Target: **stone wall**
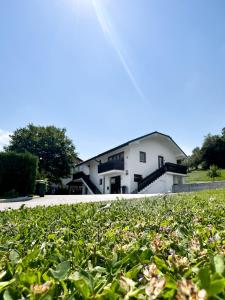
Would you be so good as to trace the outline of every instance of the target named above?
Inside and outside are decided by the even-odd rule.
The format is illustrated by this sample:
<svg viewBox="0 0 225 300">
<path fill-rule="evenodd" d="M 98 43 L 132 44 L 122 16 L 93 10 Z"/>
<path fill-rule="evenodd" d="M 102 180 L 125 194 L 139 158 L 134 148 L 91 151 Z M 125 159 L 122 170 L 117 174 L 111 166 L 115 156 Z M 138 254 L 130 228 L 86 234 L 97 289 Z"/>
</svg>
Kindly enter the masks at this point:
<svg viewBox="0 0 225 300">
<path fill-rule="evenodd" d="M 187 192 L 203 190 L 212 189 L 225 188 L 225 181 L 216 181 L 212 182 L 197 183 L 183 184 L 179 184 L 173 185 L 173 189 L 171 190 L 175 193 L 180 192 Z"/>
</svg>

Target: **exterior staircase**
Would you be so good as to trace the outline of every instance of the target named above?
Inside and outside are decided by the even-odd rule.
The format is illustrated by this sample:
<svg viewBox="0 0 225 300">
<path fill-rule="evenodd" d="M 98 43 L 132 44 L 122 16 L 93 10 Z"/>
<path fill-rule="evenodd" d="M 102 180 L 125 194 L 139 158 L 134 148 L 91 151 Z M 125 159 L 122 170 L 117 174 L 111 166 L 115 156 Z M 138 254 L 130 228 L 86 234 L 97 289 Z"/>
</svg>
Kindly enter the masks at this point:
<svg viewBox="0 0 225 300">
<path fill-rule="evenodd" d="M 187 167 L 185 166 L 180 165 L 167 162 L 164 165 L 147 176 L 140 181 L 138 183 L 138 188 L 133 191 L 132 193 L 135 194 L 140 192 L 151 184 L 167 172 L 170 172 L 180 174 L 187 174 Z"/>
<path fill-rule="evenodd" d="M 98 189 L 94 183 L 90 180 L 89 176 L 82 172 L 78 172 L 74 174 L 73 175 L 73 180 L 76 180 L 81 179 L 83 182 L 93 194 L 101 194 L 100 190 Z"/>
</svg>

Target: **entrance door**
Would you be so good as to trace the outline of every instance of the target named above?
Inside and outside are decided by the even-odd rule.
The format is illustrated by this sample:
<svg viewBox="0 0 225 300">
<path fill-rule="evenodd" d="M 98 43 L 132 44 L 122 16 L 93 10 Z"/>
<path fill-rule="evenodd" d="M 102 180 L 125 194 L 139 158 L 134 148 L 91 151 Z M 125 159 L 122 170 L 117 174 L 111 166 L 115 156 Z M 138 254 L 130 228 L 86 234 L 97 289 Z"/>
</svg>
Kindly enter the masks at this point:
<svg viewBox="0 0 225 300">
<path fill-rule="evenodd" d="M 119 176 L 114 176 L 116 177 L 112 177 L 110 178 L 111 190 L 110 189 L 111 194 L 120 194 L 121 192 L 121 177 Z"/>
<path fill-rule="evenodd" d="M 164 164 L 164 160 L 163 156 L 158 156 L 158 168 L 161 168 Z"/>
</svg>

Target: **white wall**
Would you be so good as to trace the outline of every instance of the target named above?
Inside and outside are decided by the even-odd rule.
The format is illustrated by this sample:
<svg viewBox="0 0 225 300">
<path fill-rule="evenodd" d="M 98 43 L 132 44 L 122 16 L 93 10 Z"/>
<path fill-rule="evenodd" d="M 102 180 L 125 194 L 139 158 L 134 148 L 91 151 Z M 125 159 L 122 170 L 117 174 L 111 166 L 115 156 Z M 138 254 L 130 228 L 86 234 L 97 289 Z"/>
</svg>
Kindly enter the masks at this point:
<svg viewBox="0 0 225 300">
<path fill-rule="evenodd" d="M 89 169 L 88 164 L 83 164 L 79 166 L 75 166 L 75 172 L 82 172 L 86 174 L 87 175 L 89 175 Z"/>
<path fill-rule="evenodd" d="M 161 193 L 165 193 L 172 192 L 173 182 L 173 175 L 165 173 L 164 175 L 163 175 L 155 181 L 140 192 L 140 194 L 150 194 Z"/>
<path fill-rule="evenodd" d="M 164 162 L 176 163 L 177 160 L 176 153 L 174 150 L 174 146 L 168 140 L 163 137 L 159 136 L 153 137 L 155 136 L 150 136 L 149 138 L 138 142 L 139 143 L 132 143 L 130 146 L 130 154 L 129 158 L 130 174 L 130 182 L 131 192 L 137 188 L 137 184 L 134 180 L 134 174 L 138 174 L 143 176 L 143 178 L 145 177 L 157 169 L 158 169 L 158 156 L 164 156 Z M 146 163 L 140 162 L 139 153 L 141 151 L 146 152 Z"/>
</svg>

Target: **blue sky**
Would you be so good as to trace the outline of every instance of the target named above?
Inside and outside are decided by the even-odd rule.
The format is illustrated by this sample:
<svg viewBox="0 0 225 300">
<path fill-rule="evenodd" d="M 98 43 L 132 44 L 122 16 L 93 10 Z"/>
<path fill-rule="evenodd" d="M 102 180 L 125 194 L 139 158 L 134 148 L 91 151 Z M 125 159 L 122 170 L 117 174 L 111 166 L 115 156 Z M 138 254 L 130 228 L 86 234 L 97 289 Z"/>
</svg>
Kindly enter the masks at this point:
<svg viewBox="0 0 225 300">
<path fill-rule="evenodd" d="M 32 0 L 1 0 L 0 5 L 0 99 L 1 103 L 0 132 L 0 145 L 7 143 L 9 133 L 32 122 L 38 125 L 53 125 L 67 128 L 68 135 L 73 141 L 81 157 L 85 159 L 128 140 L 156 130 L 171 135 L 178 144 L 188 153 L 196 146 L 201 145 L 204 136 L 208 133 L 217 134 L 225 125 L 225 1 L 189 0 Z"/>
</svg>

